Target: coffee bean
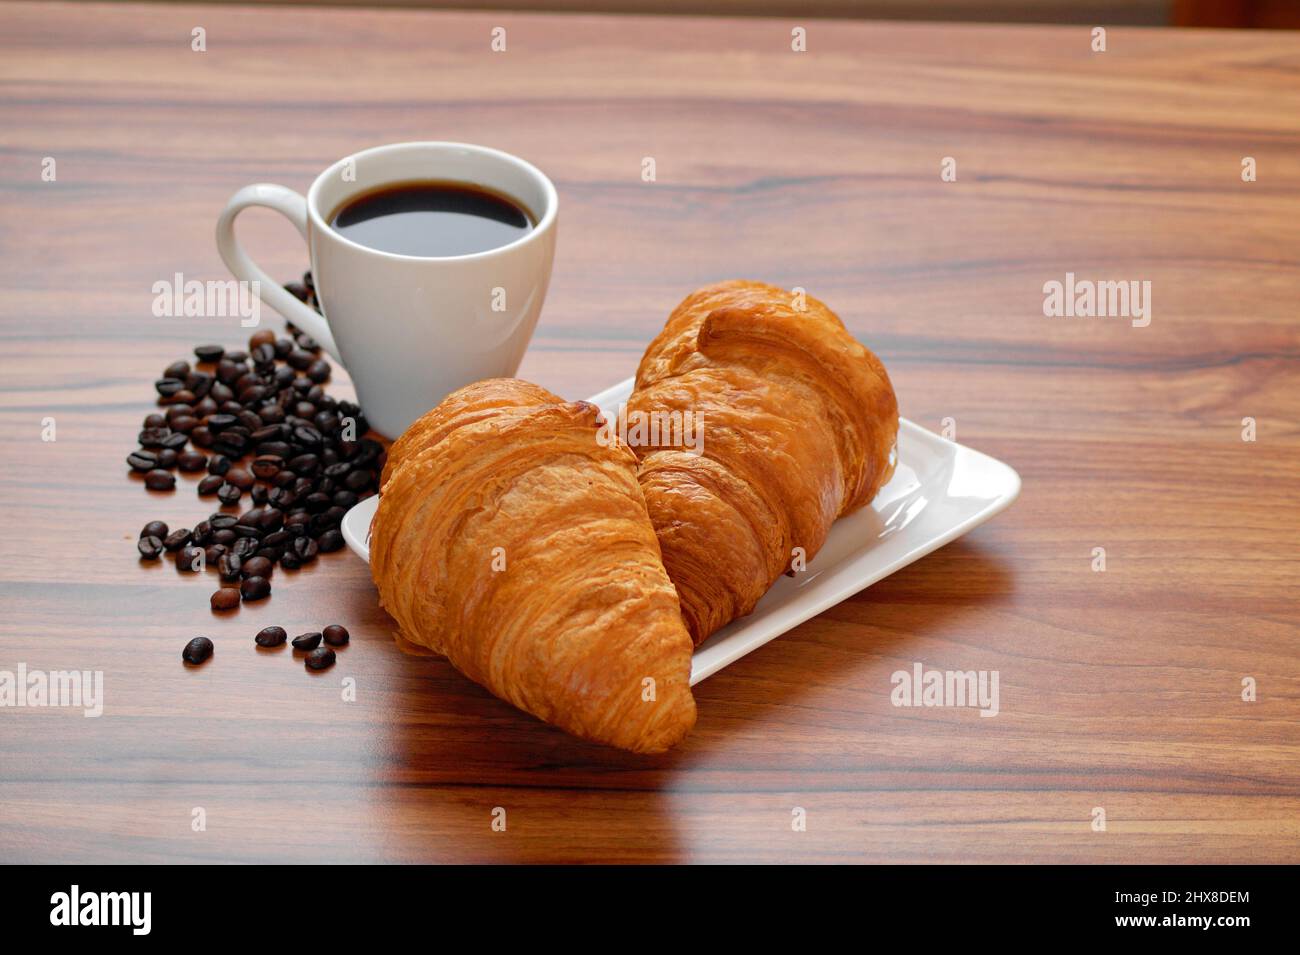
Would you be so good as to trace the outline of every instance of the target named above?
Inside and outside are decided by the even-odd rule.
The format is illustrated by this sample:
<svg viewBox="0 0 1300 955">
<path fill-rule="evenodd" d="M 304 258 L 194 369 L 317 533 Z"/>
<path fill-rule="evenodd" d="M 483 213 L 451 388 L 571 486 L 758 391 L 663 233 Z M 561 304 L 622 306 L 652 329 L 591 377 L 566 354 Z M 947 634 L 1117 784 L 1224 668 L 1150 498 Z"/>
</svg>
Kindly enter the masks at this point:
<svg viewBox="0 0 1300 955">
<path fill-rule="evenodd" d="M 322 359 L 318 359 L 311 364 L 306 370 L 307 377 L 312 381 L 318 383 L 322 383 L 328 381 L 331 375 L 331 367 L 329 363 Z"/>
<path fill-rule="evenodd" d="M 328 647 L 317 647 L 309 652 L 305 659 L 305 664 L 308 669 L 317 671 L 327 669 L 336 663 L 336 655 L 334 650 Z"/>
<path fill-rule="evenodd" d="M 324 641 L 331 646 L 338 647 L 348 645 L 350 638 L 350 634 L 346 627 L 339 625 L 330 625 L 325 627 L 322 633 Z"/>
<path fill-rule="evenodd" d="M 239 467 L 232 467 L 224 476 L 227 483 L 243 490 L 247 490 L 253 486 L 255 482 L 255 478 L 249 471 Z"/>
<path fill-rule="evenodd" d="M 146 560 L 157 560 L 160 556 L 164 549 L 163 541 L 156 535 L 147 535 L 140 538 L 137 545 L 141 557 Z"/>
<path fill-rule="evenodd" d="M 171 432 L 161 440 L 160 445 L 162 448 L 174 450 L 178 451 L 186 446 L 189 440 L 188 434 L 178 432 Z"/>
<path fill-rule="evenodd" d="M 282 627 L 276 626 L 269 626 L 259 631 L 255 637 L 255 641 L 258 646 L 265 647 L 275 647 L 282 646 L 285 642 L 287 637 L 287 633 Z"/>
<path fill-rule="evenodd" d="M 201 546 L 205 546 L 213 541 L 213 532 L 210 521 L 202 521 L 196 524 L 192 532 L 192 539 L 194 543 Z"/>
<path fill-rule="evenodd" d="M 231 553 L 241 558 L 251 557 L 257 551 L 260 546 L 256 538 L 246 537 L 241 537 L 235 541 L 231 548 Z"/>
<path fill-rule="evenodd" d="M 254 352 L 261 344 L 273 344 L 275 340 L 275 335 L 270 329 L 263 329 L 254 333 L 249 340 L 249 351 Z"/>
<path fill-rule="evenodd" d="M 157 455 L 150 451 L 140 450 L 129 454 L 126 460 L 128 464 L 133 470 L 141 473 L 151 471 L 156 467 L 157 461 Z"/>
<path fill-rule="evenodd" d="M 206 425 L 200 425 L 193 430 L 190 434 L 190 441 L 197 447 L 209 447 L 213 444 L 214 439 L 210 431 Z"/>
<path fill-rule="evenodd" d="M 308 536 L 299 536 L 293 540 L 290 550 L 301 563 L 305 564 L 315 560 L 319 551 L 319 544 Z"/>
<path fill-rule="evenodd" d="M 176 479 L 174 475 L 165 470 L 157 469 L 148 471 L 145 475 L 144 482 L 148 489 L 159 491 L 169 491 L 175 488 Z"/>
<path fill-rule="evenodd" d="M 276 351 L 274 342 L 264 342 L 254 348 L 250 349 L 252 359 L 256 365 L 267 366 L 272 365 L 276 357 Z"/>
<path fill-rule="evenodd" d="M 160 427 L 146 428 L 139 432 L 138 436 L 138 440 L 141 445 L 146 448 L 157 448 L 162 446 L 163 442 L 171 433 L 170 429 L 165 426 Z"/>
<path fill-rule="evenodd" d="M 153 413 L 146 416 L 142 424 L 142 429 L 161 428 L 166 426 L 166 419 L 164 415 L 157 413 Z"/>
<path fill-rule="evenodd" d="M 335 552 L 345 546 L 345 541 L 341 533 L 336 529 L 330 529 L 321 534 L 317 542 L 320 552 L 325 553 Z"/>
<path fill-rule="evenodd" d="M 322 638 L 322 632 L 306 632 L 292 639 L 292 645 L 296 650 L 305 651 L 313 650 L 320 645 Z"/>
<path fill-rule="evenodd" d="M 283 569 L 291 571 L 300 569 L 302 562 L 292 551 L 287 551 L 281 556 L 280 565 Z"/>
<path fill-rule="evenodd" d="M 240 603 L 240 591 L 233 587 L 222 587 L 213 593 L 210 598 L 210 603 L 212 610 L 221 612 L 235 609 Z"/>
<path fill-rule="evenodd" d="M 230 470 L 232 463 L 230 459 L 223 455 L 214 455 L 209 458 L 207 467 L 210 475 L 224 476 Z"/>
<path fill-rule="evenodd" d="M 205 556 L 208 566 L 218 566 L 221 558 L 228 553 L 228 547 L 220 543 L 214 543 L 205 548 Z"/>
<path fill-rule="evenodd" d="M 271 583 L 264 577 L 254 576 L 245 578 L 240 585 L 240 593 L 245 601 L 255 601 L 268 597 L 271 592 Z"/>
<path fill-rule="evenodd" d="M 183 662 L 193 665 L 199 665 L 203 663 L 213 655 L 214 649 L 213 643 L 208 637 L 197 637 L 188 642 L 182 653 Z"/>
<path fill-rule="evenodd" d="M 270 561 L 263 557 L 253 556 L 244 562 L 241 571 L 241 575 L 246 578 L 253 577 L 269 578 L 273 572 L 274 566 Z"/>
<path fill-rule="evenodd" d="M 178 456 L 178 465 L 181 471 L 189 473 L 202 471 L 206 468 L 208 461 L 207 456 L 195 451 L 185 451 Z"/>
<path fill-rule="evenodd" d="M 184 380 L 174 377 L 165 377 L 155 381 L 155 387 L 159 395 L 166 397 L 172 397 L 176 395 L 184 389 Z"/>
<path fill-rule="evenodd" d="M 169 448 L 162 448 L 157 453 L 157 460 L 156 464 L 159 469 L 170 470 L 176 466 L 178 456 L 176 450 Z"/>
<path fill-rule="evenodd" d="M 197 488 L 197 493 L 201 496 L 209 496 L 217 493 L 224 483 L 224 479 L 220 475 L 209 474 L 199 481 Z"/>
<path fill-rule="evenodd" d="M 192 536 L 190 530 L 185 528 L 180 528 L 175 531 L 167 535 L 164 540 L 164 547 L 169 552 L 178 551 L 181 547 L 190 542 Z"/>
<path fill-rule="evenodd" d="M 220 345 L 199 345 L 194 348 L 194 353 L 200 362 L 215 362 L 220 361 L 224 354 L 224 348 Z"/>
<path fill-rule="evenodd" d="M 242 557 L 232 551 L 228 551 L 219 556 L 217 563 L 218 572 L 222 580 L 229 583 L 234 583 L 240 581 L 242 568 Z"/>
<path fill-rule="evenodd" d="M 242 495 L 240 488 L 228 483 L 222 483 L 216 492 L 219 500 L 224 504 L 229 505 L 236 504 L 240 499 Z"/>
<path fill-rule="evenodd" d="M 188 573 L 197 573 L 206 566 L 206 555 L 203 549 L 187 545 L 175 551 L 175 564 L 178 571 Z"/>
<path fill-rule="evenodd" d="M 188 362 L 184 360 L 178 360 L 170 365 L 164 370 L 163 377 L 166 378 L 184 379 L 189 375 L 191 370 Z"/>
<path fill-rule="evenodd" d="M 165 538 L 169 532 L 169 527 L 165 522 L 156 520 L 148 522 L 144 525 L 140 532 L 140 537 L 153 536 L 161 538 Z"/>
</svg>

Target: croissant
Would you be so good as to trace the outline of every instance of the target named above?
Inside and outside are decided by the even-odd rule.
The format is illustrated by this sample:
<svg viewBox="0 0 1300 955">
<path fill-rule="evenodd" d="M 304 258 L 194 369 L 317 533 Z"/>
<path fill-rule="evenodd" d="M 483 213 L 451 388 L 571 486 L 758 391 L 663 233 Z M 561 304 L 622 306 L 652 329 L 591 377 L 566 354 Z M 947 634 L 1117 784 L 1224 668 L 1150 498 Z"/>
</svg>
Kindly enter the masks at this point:
<svg viewBox="0 0 1300 955">
<path fill-rule="evenodd" d="M 494 379 L 461 388 L 412 425 L 391 447 L 371 532 L 371 569 L 381 600 L 408 641 L 445 655 L 458 670 L 510 703 L 577 736 L 639 752 L 661 752 L 681 740 L 697 716 L 689 685 L 692 649 L 636 477 L 636 458 L 622 443 L 600 439 L 599 410 L 587 402 L 566 403 L 541 387 L 515 379 Z"/>
<path fill-rule="evenodd" d="M 898 422 L 897 402 L 886 371 L 875 355 L 852 337 L 836 314 L 811 295 L 802 303 L 789 291 L 757 282 L 734 280 L 699 289 L 679 304 L 643 356 L 626 410 L 629 440 L 640 462 L 639 479 L 668 573 L 676 587 L 686 625 L 696 645 L 731 620 L 747 614 L 797 555 L 811 561 L 823 544 L 834 520 L 869 503 L 893 473 Z M 696 447 L 688 447 L 682 436 L 693 437 Z"/>
</svg>

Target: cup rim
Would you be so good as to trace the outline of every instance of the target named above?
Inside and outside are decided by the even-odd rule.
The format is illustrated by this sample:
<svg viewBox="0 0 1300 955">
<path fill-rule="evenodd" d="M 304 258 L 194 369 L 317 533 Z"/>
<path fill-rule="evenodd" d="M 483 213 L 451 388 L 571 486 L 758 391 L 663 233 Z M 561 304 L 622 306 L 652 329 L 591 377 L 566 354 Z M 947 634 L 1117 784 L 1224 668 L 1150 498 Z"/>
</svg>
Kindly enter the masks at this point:
<svg viewBox="0 0 1300 955">
<path fill-rule="evenodd" d="M 351 248 L 393 261 L 428 262 L 461 262 L 486 259 L 512 251 L 535 240 L 551 229 L 558 214 L 558 192 L 549 177 L 527 160 L 501 150 L 470 143 L 447 141 L 409 141 L 371 147 L 341 158 L 320 173 L 309 188 L 307 198 L 308 217 L 312 227 Z M 478 252 L 452 256 L 416 256 L 384 251 L 357 243 L 331 227 L 324 219 L 319 207 L 319 195 L 324 183 L 342 170 L 349 161 L 358 162 L 366 157 L 397 150 L 424 148 L 430 147 L 464 149 L 488 158 L 520 167 L 540 184 L 545 198 L 545 209 L 535 227 L 526 234 L 502 246 Z"/>
</svg>

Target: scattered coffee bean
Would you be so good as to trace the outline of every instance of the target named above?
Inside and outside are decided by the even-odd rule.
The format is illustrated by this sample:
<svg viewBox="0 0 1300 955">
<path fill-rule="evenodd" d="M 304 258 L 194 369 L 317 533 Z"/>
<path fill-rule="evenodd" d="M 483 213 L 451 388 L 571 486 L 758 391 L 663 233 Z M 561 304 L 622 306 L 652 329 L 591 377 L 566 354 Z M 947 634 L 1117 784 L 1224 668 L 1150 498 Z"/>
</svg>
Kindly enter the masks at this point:
<svg viewBox="0 0 1300 955">
<path fill-rule="evenodd" d="M 324 670 L 334 665 L 336 661 L 336 655 L 334 650 L 328 647 L 318 647 L 309 652 L 304 661 L 308 670 Z"/>
<path fill-rule="evenodd" d="M 313 650 L 320 645 L 322 638 L 322 632 L 306 632 L 292 639 L 292 645 L 294 649 L 302 651 L 308 651 Z"/>
<path fill-rule="evenodd" d="M 157 456 L 154 452 L 143 450 L 131 453 L 126 459 L 129 466 L 134 470 L 138 472 L 147 472 L 153 470 L 157 465 Z"/>
<path fill-rule="evenodd" d="M 151 536 L 161 538 L 165 538 L 169 533 L 168 525 L 164 522 L 160 521 L 149 521 L 142 529 L 140 533 L 140 537 Z"/>
<path fill-rule="evenodd" d="M 164 549 L 163 541 L 155 535 L 147 535 L 141 537 L 138 542 L 138 549 L 141 557 L 146 560 L 158 560 Z"/>
<path fill-rule="evenodd" d="M 176 481 L 175 476 L 166 470 L 156 469 L 146 472 L 144 480 L 145 485 L 149 490 L 165 491 L 174 489 Z"/>
<path fill-rule="evenodd" d="M 199 481 L 197 488 L 197 493 L 201 496 L 208 496 L 216 494 L 224 484 L 224 478 L 219 475 L 209 474 Z"/>
<path fill-rule="evenodd" d="M 274 565 L 264 557 L 255 556 L 244 561 L 240 573 L 245 578 L 254 577 L 269 578 L 273 571 Z"/>
<path fill-rule="evenodd" d="M 183 662 L 193 665 L 199 665 L 203 663 L 213 655 L 214 649 L 213 643 L 208 637 L 197 637 L 188 642 L 182 653 Z"/>
<path fill-rule="evenodd" d="M 322 633 L 324 641 L 331 646 L 337 647 L 348 645 L 350 638 L 350 634 L 346 627 L 339 625 L 330 625 L 325 627 Z"/>
<path fill-rule="evenodd" d="M 210 600 L 211 608 L 215 611 L 226 611 L 234 609 L 239 606 L 241 597 L 240 590 L 233 587 L 222 587 L 212 594 Z"/>
<path fill-rule="evenodd" d="M 265 647 L 275 647 L 282 646 L 285 642 L 287 637 L 287 633 L 282 627 L 276 626 L 269 626 L 259 631 L 255 637 L 255 641 L 258 646 Z"/>
<path fill-rule="evenodd" d="M 220 361 L 224 354 L 224 346 L 212 344 L 213 345 L 199 345 L 194 348 L 194 353 L 200 362 L 216 362 Z"/>
<path fill-rule="evenodd" d="M 240 585 L 239 591 L 245 601 L 255 601 L 268 597 L 271 592 L 271 584 L 265 577 L 253 576 L 244 578 Z"/>
<path fill-rule="evenodd" d="M 319 551 L 323 553 L 329 553 L 337 551 L 345 546 L 345 541 L 341 533 L 336 529 L 331 529 L 322 533 L 317 542 Z"/>
<path fill-rule="evenodd" d="M 231 551 L 227 551 L 218 557 L 217 566 L 220 577 L 223 582 L 232 583 L 238 582 L 241 578 L 242 564 L 241 556 Z"/>
<path fill-rule="evenodd" d="M 184 528 L 180 528 L 175 531 L 167 535 L 164 540 L 164 547 L 169 552 L 177 551 L 191 540 L 191 530 Z"/>
<path fill-rule="evenodd" d="M 206 552 L 201 548 L 186 545 L 174 552 L 177 570 L 186 573 L 196 573 L 204 569 L 206 565 Z"/>
<path fill-rule="evenodd" d="M 230 505 L 236 504 L 240 499 L 242 495 L 241 489 L 233 485 L 223 481 L 216 493 L 218 498 L 223 504 Z"/>
</svg>

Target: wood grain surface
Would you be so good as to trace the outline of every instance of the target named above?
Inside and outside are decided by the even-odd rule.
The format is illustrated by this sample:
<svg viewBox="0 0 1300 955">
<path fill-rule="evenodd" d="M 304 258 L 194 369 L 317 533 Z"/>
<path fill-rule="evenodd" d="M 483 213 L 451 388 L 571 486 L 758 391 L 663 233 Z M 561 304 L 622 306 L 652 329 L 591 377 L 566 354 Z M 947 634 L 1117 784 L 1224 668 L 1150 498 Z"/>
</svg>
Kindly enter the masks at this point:
<svg viewBox="0 0 1300 955">
<path fill-rule="evenodd" d="M 1297 561 L 1300 502 L 1300 37 L 1259 33 L 1112 29 L 1099 55 L 1086 29 L 809 23 L 807 53 L 790 51 L 791 22 L 168 6 L 0 4 L 0 669 L 102 669 L 107 702 L 97 720 L 72 709 L 0 709 L 0 859 L 36 861 L 453 861 L 1300 862 L 1300 636 Z M 371 144 L 412 139 L 465 140 L 517 152 L 547 171 L 561 191 L 562 223 L 552 291 L 520 374 L 574 399 L 626 377 L 673 305 L 697 284 L 737 275 L 804 287 L 833 306 L 889 367 L 905 416 L 1010 462 L 1025 480 L 1020 501 L 993 522 L 814 619 L 698 686 L 698 728 L 676 752 L 646 759 L 583 744 L 520 714 L 439 662 L 399 653 L 363 563 L 341 551 L 296 574 L 277 572 L 273 598 L 218 619 L 207 608 L 212 584 L 136 561 L 134 537 L 149 518 L 188 526 L 210 512 L 184 476 L 175 494 L 147 493 L 123 465 L 162 367 L 200 341 L 242 342 L 236 319 L 154 318 L 154 281 L 225 278 L 212 230 L 227 195 L 258 179 L 304 189 L 325 164 Z M 892 706 L 890 674 L 919 662 L 929 669 L 999 671 L 1001 712 Z M 1152 282 L 1152 322 L 1043 316 L 1043 285 L 1066 276 Z M 354 640 L 325 675 L 253 646 L 252 633 L 273 622 L 294 632 L 344 622 Z M 240 232 L 273 275 L 296 277 L 307 255 L 293 228 L 270 213 L 248 213 Z M 181 667 L 180 648 L 199 633 L 215 639 L 216 657 L 199 671 Z M 507 27 L 507 52 L 491 53 L 489 30 Z M 956 159 L 957 181 L 940 180 L 942 158 Z M 1241 181 L 1245 156 L 1256 158 L 1258 181 Z M 190 50 L 195 26 L 206 29 L 207 52 Z M 656 159 L 656 182 L 641 180 L 643 157 Z M 43 158 L 56 159 L 57 181 L 41 180 Z M 493 808 L 506 809 L 507 831 L 492 831 Z M 340 699 L 343 679 L 356 680 L 356 702 Z"/>
</svg>

